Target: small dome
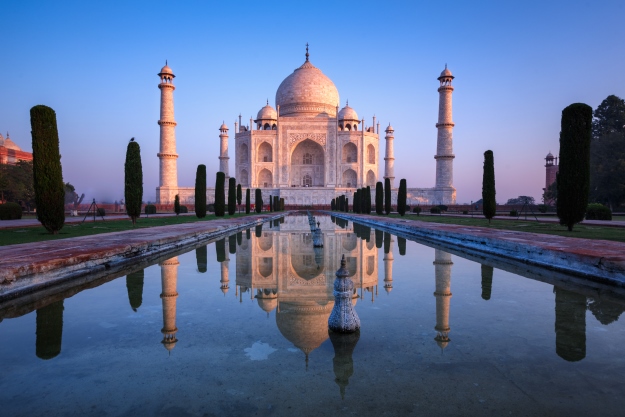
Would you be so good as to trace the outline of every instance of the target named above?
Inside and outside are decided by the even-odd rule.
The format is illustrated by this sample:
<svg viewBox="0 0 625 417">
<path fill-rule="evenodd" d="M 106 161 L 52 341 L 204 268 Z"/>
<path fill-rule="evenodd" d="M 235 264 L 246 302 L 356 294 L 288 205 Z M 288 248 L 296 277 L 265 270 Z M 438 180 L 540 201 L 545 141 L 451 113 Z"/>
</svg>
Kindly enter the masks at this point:
<svg viewBox="0 0 625 417">
<path fill-rule="evenodd" d="M 445 69 L 443 70 L 438 78 L 439 80 L 442 78 L 455 78 L 447 67 L 447 65 L 445 65 Z"/>
<path fill-rule="evenodd" d="M 388 126 L 385 130 L 385 132 L 394 132 L 394 128 L 390 125 L 390 122 Z"/>
<path fill-rule="evenodd" d="M 554 157 L 552 153 L 550 152 L 549 152 L 546 157 L 546 159 L 553 159 Z"/>
<path fill-rule="evenodd" d="M 163 67 L 162 68 L 159 74 L 159 75 L 164 74 L 174 75 L 173 72 L 170 67 L 167 64 Z"/>
<path fill-rule="evenodd" d="M 228 129 L 227 124 L 226 126 L 225 122 L 223 123 L 222 124 L 219 129 L 221 131 L 225 130 L 227 131 Z"/>
<path fill-rule="evenodd" d="M 352 120 L 359 121 L 358 116 L 355 110 L 349 106 L 347 105 L 339 111 L 338 118 L 340 120 Z"/>
<path fill-rule="evenodd" d="M 16 144 L 7 136 L 8 137 L 4 140 L 4 144 L 2 146 L 6 147 L 8 149 L 18 151 L 22 151 L 22 149 Z"/>
<path fill-rule="evenodd" d="M 271 106 L 268 103 L 267 105 L 260 109 L 260 110 L 257 115 L 257 120 L 277 120 L 277 113 L 275 109 Z"/>
<path fill-rule="evenodd" d="M 277 308 L 277 298 L 258 298 L 258 304 L 260 308 L 264 311 L 268 313 L 272 311 Z"/>
</svg>

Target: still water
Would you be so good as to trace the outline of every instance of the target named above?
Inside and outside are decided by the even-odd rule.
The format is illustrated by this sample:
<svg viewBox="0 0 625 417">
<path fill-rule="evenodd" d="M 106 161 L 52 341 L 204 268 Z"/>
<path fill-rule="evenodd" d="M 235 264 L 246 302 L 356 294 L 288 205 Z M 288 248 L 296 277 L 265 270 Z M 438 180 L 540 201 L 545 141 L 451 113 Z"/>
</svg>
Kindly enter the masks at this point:
<svg viewBox="0 0 625 417">
<path fill-rule="evenodd" d="M 592 296 L 592 288 L 573 287 L 564 280 L 548 283 L 524 277 L 433 248 L 338 219 L 318 216 L 324 235 L 324 248 L 314 250 L 306 216 L 294 216 L 237 234 L 82 291 L 74 291 L 66 298 L 57 296 L 30 300 L 32 311 L 2 310 L 0 357 L 0 402 L 4 416 L 63 415 L 139 416 L 144 415 L 191 416 L 218 415 L 409 415 L 621 415 L 625 402 L 625 331 L 624 320 L 625 300 L 616 293 L 605 297 Z M 327 321 L 334 303 L 332 287 L 342 254 L 346 256 L 348 270 L 356 288 L 353 303 L 362 323 L 360 333 L 349 335 L 328 334 Z"/>
</svg>

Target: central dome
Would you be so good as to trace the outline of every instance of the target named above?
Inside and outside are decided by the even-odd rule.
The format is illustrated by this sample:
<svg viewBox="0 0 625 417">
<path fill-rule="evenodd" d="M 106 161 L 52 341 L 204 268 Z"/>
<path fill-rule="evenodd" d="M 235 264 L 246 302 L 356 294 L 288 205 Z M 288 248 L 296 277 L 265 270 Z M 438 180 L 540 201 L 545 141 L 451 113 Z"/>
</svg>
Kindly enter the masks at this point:
<svg viewBox="0 0 625 417">
<path fill-rule="evenodd" d="M 310 63 L 307 55 L 306 62 L 298 68 L 281 83 L 277 91 L 275 100 L 276 106 L 280 106 L 279 111 L 280 116 L 301 116 L 312 117 L 319 116 L 336 117 L 336 107 L 339 102 L 339 96 L 337 88 L 332 81 L 317 68 Z"/>
</svg>

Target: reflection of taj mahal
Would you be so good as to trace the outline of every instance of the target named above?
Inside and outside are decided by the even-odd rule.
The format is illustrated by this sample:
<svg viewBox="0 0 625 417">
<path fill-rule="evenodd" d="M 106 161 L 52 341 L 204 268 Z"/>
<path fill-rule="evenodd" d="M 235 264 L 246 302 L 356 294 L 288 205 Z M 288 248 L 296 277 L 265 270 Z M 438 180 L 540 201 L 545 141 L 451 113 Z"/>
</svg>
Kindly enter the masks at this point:
<svg viewBox="0 0 625 417">
<path fill-rule="evenodd" d="M 357 188 L 370 186 L 374 189 L 377 181 L 383 181 L 380 175 L 380 124 L 374 115 L 369 127 L 348 104 L 339 111 L 339 93 L 333 82 L 309 61 L 308 47 L 305 62 L 282 81 L 275 94 L 275 108 L 268 103 L 258 111 L 256 119 L 250 118 L 246 125 L 240 116 L 234 124 L 234 176 L 243 188 L 262 188 L 264 202 L 270 195 L 283 197 L 287 205 L 328 205 L 331 199 L 343 194 L 351 195 Z M 434 188 L 408 188 L 408 204 L 419 203 L 455 204 L 456 192 L 453 186 L 452 107 L 452 74 L 446 67 L 439 77 L 439 113 L 437 126 L 438 134 L 436 153 L 436 182 Z M 194 187 L 178 187 L 174 110 L 173 104 L 174 74 L 167 64 L 159 73 L 161 94 L 160 141 L 160 178 L 156 202 L 163 204 L 172 203 L 176 193 L 180 195 L 181 202 L 193 204 L 194 200 Z M 393 190 L 392 197 L 396 201 L 394 165 L 394 130 L 389 124 L 385 131 L 384 179 L 389 178 Z M 220 129 L 220 170 L 230 177 L 229 160 L 228 127 L 223 123 Z M 207 189 L 208 200 L 213 201 L 214 189 Z"/>
</svg>

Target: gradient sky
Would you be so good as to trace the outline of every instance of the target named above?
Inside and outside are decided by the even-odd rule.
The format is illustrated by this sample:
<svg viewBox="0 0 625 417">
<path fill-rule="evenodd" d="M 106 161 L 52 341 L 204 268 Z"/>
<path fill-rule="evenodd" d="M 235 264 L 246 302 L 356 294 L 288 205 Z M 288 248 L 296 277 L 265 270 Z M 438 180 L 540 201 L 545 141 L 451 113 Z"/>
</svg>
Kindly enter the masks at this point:
<svg viewBox="0 0 625 417">
<path fill-rule="evenodd" d="M 206 164 L 210 179 L 218 169 L 219 127 L 224 119 L 230 130 L 230 172 L 234 172 L 233 124 L 240 112 L 247 122 L 269 100 L 273 106 L 278 84 L 304 62 L 305 44 L 310 43 L 310 60 L 336 84 L 343 107 L 346 99 L 368 126 L 374 113 L 384 127 L 390 122 L 395 129 L 395 179 L 406 178 L 409 188 L 434 186 L 438 92 L 437 78 L 447 62 L 454 75 L 454 179 L 458 204 L 481 198 L 483 151 L 494 151 L 498 203 L 519 195 L 532 195 L 539 201 L 545 181 L 544 156 L 550 151 L 557 155 L 561 110 L 573 102 L 584 102 L 595 108 L 611 93 L 625 98 L 625 1 L 515 1 L 376 2 L 166 1 L 45 1 L 1 0 L 2 31 L 0 42 L 3 81 L 0 85 L 0 132 L 7 133 L 23 150 L 31 151 L 29 108 L 45 103 L 57 112 L 64 180 L 97 201 L 113 201 L 123 198 L 123 167 L 128 140 L 133 136 L 140 143 L 144 173 L 144 200 L 154 201 L 158 183 L 159 113 L 158 72 L 167 59 L 176 76 L 175 107 L 179 186 L 193 186 L 197 164 Z"/>
</svg>

